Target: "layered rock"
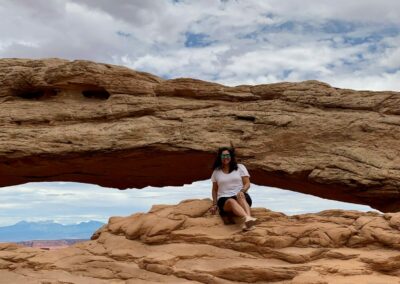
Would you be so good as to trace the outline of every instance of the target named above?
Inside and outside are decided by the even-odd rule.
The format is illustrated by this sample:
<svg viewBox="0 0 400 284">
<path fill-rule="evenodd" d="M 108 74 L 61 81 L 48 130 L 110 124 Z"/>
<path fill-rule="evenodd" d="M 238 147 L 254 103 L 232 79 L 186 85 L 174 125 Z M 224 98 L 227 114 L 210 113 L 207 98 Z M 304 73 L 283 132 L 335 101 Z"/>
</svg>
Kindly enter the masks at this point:
<svg viewBox="0 0 400 284">
<path fill-rule="evenodd" d="M 398 92 L 370 92 L 335 88 L 321 82 L 281 83 L 253 86 L 245 85 L 233 87 L 187 78 L 167 80 L 123 67 L 86 61 L 5 59 L 0 59 L 0 187 L 34 181 L 71 181 L 91 183 L 122 189 L 134 187 L 180 185 L 210 178 L 213 160 L 217 148 L 231 143 L 237 147 L 238 160 L 247 166 L 253 183 L 284 188 L 338 200 L 366 204 L 386 212 L 400 210 L 400 155 L 400 97 Z"/>
<path fill-rule="evenodd" d="M 263 208 L 253 208 L 252 212 L 261 222 L 254 231 L 242 232 L 240 224 L 224 225 L 219 216 L 208 213 L 212 200 L 187 200 L 175 205 L 156 205 L 147 213 L 139 213 L 126 217 L 111 217 L 109 222 L 94 234 L 91 241 L 76 244 L 68 248 L 51 251 L 20 247 L 12 244 L 0 244 L 0 274 L 2 283 L 197 283 L 278 283 L 276 284 L 367 283 L 381 284 L 399 283 L 400 269 L 400 213 L 386 213 L 328 210 L 313 214 L 306 214 L 290 216 Z"/>
</svg>

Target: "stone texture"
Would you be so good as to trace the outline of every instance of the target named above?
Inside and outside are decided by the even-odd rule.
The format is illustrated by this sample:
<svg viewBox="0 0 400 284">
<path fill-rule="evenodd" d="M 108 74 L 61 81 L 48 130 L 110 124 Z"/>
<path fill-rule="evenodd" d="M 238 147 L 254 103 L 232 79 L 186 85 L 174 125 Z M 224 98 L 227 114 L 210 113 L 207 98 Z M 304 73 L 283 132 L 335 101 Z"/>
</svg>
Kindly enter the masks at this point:
<svg viewBox="0 0 400 284">
<path fill-rule="evenodd" d="M 176 205 L 156 205 L 147 213 L 138 213 L 125 217 L 111 217 L 109 222 L 93 234 L 91 241 L 74 244 L 70 247 L 52 251 L 21 247 L 13 244 L 0 244 L 0 283 L 128 283 L 226 283 L 323 284 L 366 283 L 383 284 L 400 283 L 400 259 L 399 255 L 400 241 L 399 228 L 391 221 L 399 219 L 400 213 L 382 214 L 374 212 L 366 212 L 338 210 L 326 210 L 318 213 L 289 216 L 262 208 L 252 208 L 253 215 L 260 219 L 260 223 L 254 231 L 242 232 L 240 224 L 224 225 L 220 217 L 209 213 L 210 199 L 202 200 L 186 200 Z"/>
<path fill-rule="evenodd" d="M 385 212 L 400 211 L 400 155 L 400 94 L 395 92 L 376 92 L 339 89 L 317 81 L 308 81 L 297 83 L 281 83 L 253 86 L 245 85 L 233 87 L 187 78 L 165 80 L 147 73 L 137 72 L 124 67 L 85 61 L 9 59 L 0 59 L 0 187 L 34 181 L 76 181 L 123 189 L 134 187 L 178 185 L 210 178 L 213 159 L 217 148 L 231 143 L 237 148 L 238 160 L 248 166 L 253 184 L 274 186 L 338 200 L 366 204 Z"/>
</svg>

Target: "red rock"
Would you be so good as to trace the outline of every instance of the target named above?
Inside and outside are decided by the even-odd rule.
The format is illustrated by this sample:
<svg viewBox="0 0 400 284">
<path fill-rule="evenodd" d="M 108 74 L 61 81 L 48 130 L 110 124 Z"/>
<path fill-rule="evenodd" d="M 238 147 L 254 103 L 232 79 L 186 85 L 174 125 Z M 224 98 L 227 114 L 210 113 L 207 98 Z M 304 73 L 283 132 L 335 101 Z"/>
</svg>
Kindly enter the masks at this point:
<svg viewBox="0 0 400 284">
<path fill-rule="evenodd" d="M 338 210 L 327 210 L 317 213 L 291 216 L 259 208 L 252 208 L 252 215 L 262 220 L 255 230 L 243 232 L 240 224 L 224 225 L 220 217 L 203 210 L 211 205 L 210 199 L 203 200 L 187 200 L 175 205 L 154 206 L 147 214 L 136 214 L 126 217 L 110 218 L 109 223 L 97 231 L 93 236 L 91 241 L 77 243 L 69 247 L 51 251 L 23 247 L 11 244 L 0 244 L 0 282 L 5 278 L 11 283 L 38 283 L 45 281 L 49 283 L 125 283 L 189 283 L 298 283 L 397 283 L 400 274 L 399 245 L 399 229 L 390 226 L 390 218 L 379 213 Z M 357 242 L 351 241 L 357 237 Z"/>
<path fill-rule="evenodd" d="M 400 93 L 360 91 L 335 88 L 318 81 L 230 87 L 188 78 L 165 80 L 147 73 L 134 71 L 124 67 L 87 61 L 69 61 L 58 59 L 33 60 L 25 59 L 0 59 L 0 186 L 6 186 L 35 181 L 77 181 L 122 189 L 173 185 L 177 186 L 209 178 L 216 149 L 231 142 L 237 147 L 238 160 L 246 165 L 251 174 L 251 181 L 260 185 L 274 186 L 343 201 L 365 204 L 386 212 L 399 210 L 400 184 L 399 157 Z"/>
</svg>

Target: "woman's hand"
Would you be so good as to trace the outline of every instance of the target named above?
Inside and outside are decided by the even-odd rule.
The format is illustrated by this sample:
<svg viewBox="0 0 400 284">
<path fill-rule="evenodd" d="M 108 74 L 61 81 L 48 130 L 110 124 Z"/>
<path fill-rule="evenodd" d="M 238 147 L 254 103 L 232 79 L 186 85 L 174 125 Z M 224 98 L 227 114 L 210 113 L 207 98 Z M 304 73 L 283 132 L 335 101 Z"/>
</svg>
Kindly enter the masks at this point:
<svg viewBox="0 0 400 284">
<path fill-rule="evenodd" d="M 245 195 L 243 191 L 239 191 L 236 196 L 237 196 L 237 199 L 245 199 Z"/>
<path fill-rule="evenodd" d="M 209 210 L 213 216 L 214 215 L 215 215 L 218 208 L 217 205 L 213 205 Z"/>
</svg>

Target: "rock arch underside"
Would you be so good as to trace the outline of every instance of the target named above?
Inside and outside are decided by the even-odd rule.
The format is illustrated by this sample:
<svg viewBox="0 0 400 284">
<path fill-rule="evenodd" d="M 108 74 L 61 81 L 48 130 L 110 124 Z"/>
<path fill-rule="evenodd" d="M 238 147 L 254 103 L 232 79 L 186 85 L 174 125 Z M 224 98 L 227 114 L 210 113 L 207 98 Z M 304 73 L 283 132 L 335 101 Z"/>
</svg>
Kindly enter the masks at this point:
<svg viewBox="0 0 400 284">
<path fill-rule="evenodd" d="M 187 78 L 167 80 L 123 67 L 86 61 L 9 59 L 0 59 L 0 187 L 35 181 L 70 181 L 90 183 L 121 189 L 154 186 L 181 185 L 209 178 L 217 147 L 232 143 L 236 148 L 239 162 L 246 164 L 254 184 L 279 187 L 327 198 L 369 205 L 386 213 L 331 209 L 316 213 L 289 216 L 263 208 L 252 208 L 252 215 L 259 219 L 255 230 L 242 231 L 239 224 L 224 224 L 220 217 L 209 212 L 211 199 L 186 200 L 176 205 L 154 205 L 149 212 L 123 217 L 113 217 L 88 240 L 59 250 L 46 250 L 7 243 L 0 244 L 0 283 L 92 283 L 140 284 L 145 283 L 209 283 L 213 284 L 254 283 L 298 284 L 347 283 L 399 283 L 400 269 L 400 191 L 400 159 L 398 154 L 400 149 L 400 93 L 360 91 L 335 88 L 318 81 L 229 87 L 218 84 Z"/>
<path fill-rule="evenodd" d="M 253 183 L 289 189 L 326 198 L 369 205 L 384 212 L 400 210 L 400 93 L 361 91 L 335 88 L 318 81 L 229 87 L 214 83 L 185 78 L 166 80 L 147 73 L 137 72 L 124 67 L 87 61 L 2 59 L 0 63 L 0 187 L 35 181 L 75 181 L 122 189 L 135 187 L 178 185 L 209 178 L 216 149 L 231 142 L 237 148 L 238 160 L 247 166 Z"/>
</svg>

